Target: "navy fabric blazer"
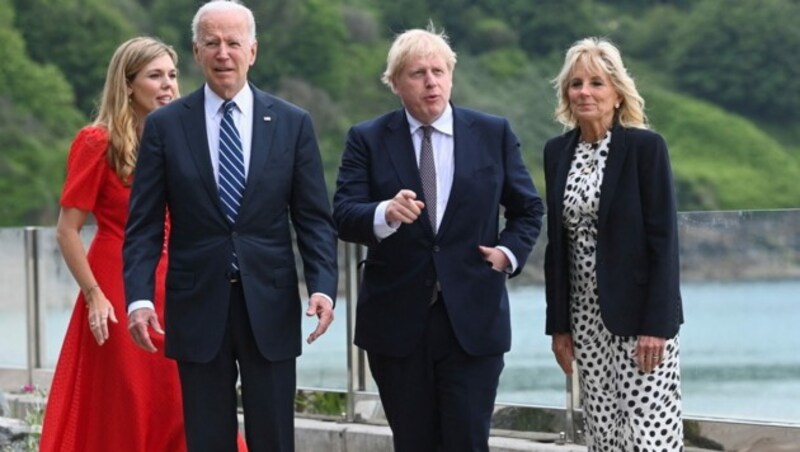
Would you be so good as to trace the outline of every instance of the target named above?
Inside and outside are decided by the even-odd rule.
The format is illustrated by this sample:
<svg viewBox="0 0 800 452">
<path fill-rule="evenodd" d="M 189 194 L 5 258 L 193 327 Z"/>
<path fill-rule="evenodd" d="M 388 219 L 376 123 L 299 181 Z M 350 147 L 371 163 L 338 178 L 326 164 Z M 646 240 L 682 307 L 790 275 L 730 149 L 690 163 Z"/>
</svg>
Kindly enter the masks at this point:
<svg viewBox="0 0 800 452">
<path fill-rule="evenodd" d="M 258 349 L 269 360 L 294 358 L 301 353 L 301 305 L 290 224 L 294 226 L 309 293 L 320 292 L 335 298 L 337 283 L 336 240 L 318 147 L 309 114 L 250 85 L 254 95 L 252 149 L 247 182 L 236 223 L 232 225 L 225 219 L 210 158 L 205 122 L 204 93 L 202 88 L 150 114 L 147 119 L 141 143 L 132 191 L 124 251 L 126 296 L 128 303 L 141 299 L 154 300 L 154 273 L 163 242 L 165 213 L 168 209 L 171 223 L 165 309 L 166 353 L 170 357 L 193 362 L 207 362 L 218 352 L 227 323 L 229 308 L 230 283 L 227 275 L 232 251 L 236 249 L 247 308 Z"/>
<path fill-rule="evenodd" d="M 368 245 L 357 309 L 355 343 L 368 351 L 391 356 L 406 356 L 421 340 L 435 283 L 438 279 L 455 335 L 466 352 L 475 355 L 499 354 L 510 349 L 510 322 L 508 300 L 505 284 L 508 275 L 491 269 L 479 252 L 478 245 L 507 247 L 518 260 L 517 274 L 522 269 L 540 231 L 543 206 L 522 160 L 518 141 L 505 118 L 454 107 L 454 178 L 450 196 L 436 237 L 429 223 L 422 217 L 413 223 L 401 225 L 397 232 L 379 242 L 374 235 L 373 216 L 379 202 L 393 198 L 400 189 L 409 189 L 424 198 L 406 113 L 401 109 L 353 127 L 349 132 L 334 196 L 334 218 L 341 239 Z M 505 218 L 504 228 L 499 225 L 501 213 Z"/>
<path fill-rule="evenodd" d="M 601 188 L 597 228 L 596 269 L 601 315 L 605 326 L 611 333 L 621 336 L 645 335 L 666 338 L 675 337 L 683 320 L 679 275 L 679 254 L 675 196 L 667 147 L 661 136 L 649 130 L 616 126 L 611 129 L 612 135 Z M 580 134 L 579 128 L 547 141 L 544 151 L 544 160 L 546 184 L 548 240 L 545 261 L 547 312 L 546 334 L 570 332 L 570 282 L 567 232 L 563 225 L 563 201 L 567 176 Z"/>
</svg>

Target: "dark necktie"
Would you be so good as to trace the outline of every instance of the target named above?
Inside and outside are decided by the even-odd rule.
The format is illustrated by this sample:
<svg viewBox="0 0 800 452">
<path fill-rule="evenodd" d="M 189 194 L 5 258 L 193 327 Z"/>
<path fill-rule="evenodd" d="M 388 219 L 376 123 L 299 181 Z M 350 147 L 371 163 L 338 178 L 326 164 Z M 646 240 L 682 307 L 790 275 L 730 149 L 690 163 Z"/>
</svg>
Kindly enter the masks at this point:
<svg viewBox="0 0 800 452">
<path fill-rule="evenodd" d="M 436 170 L 433 155 L 433 148 L 431 138 L 433 130 L 433 126 L 422 126 L 423 134 L 419 163 L 419 169 L 425 200 L 426 209 L 434 234 L 437 230 L 437 187 Z"/>
<path fill-rule="evenodd" d="M 223 112 L 220 128 L 219 157 L 219 192 L 226 217 L 231 224 L 235 224 L 240 204 L 245 185 L 244 161 L 241 137 L 233 121 L 233 111 L 236 106 L 234 101 L 225 101 L 222 106 Z M 235 250 L 232 257 L 231 266 L 232 271 L 238 271 L 238 262 Z"/>
</svg>

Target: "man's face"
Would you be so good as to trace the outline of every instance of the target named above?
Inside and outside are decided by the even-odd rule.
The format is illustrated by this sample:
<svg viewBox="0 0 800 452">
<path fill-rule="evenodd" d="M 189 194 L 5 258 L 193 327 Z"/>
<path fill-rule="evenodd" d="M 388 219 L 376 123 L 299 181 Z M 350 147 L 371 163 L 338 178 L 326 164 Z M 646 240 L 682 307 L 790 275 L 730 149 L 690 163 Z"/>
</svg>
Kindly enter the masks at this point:
<svg viewBox="0 0 800 452">
<path fill-rule="evenodd" d="M 449 102 L 452 88 L 452 73 L 441 55 L 427 55 L 412 56 L 407 62 L 404 68 L 399 72 L 394 80 L 394 91 L 401 99 L 403 104 L 412 116 L 424 124 L 431 124 L 441 116 Z"/>
<path fill-rule="evenodd" d="M 254 64 L 256 57 L 257 43 L 252 42 L 249 34 L 247 17 L 244 13 L 237 11 L 210 11 L 202 16 L 198 26 L 198 35 L 193 47 L 194 56 L 197 63 L 201 66 L 207 83 L 214 92 L 224 99 L 230 99 L 243 88 L 247 81 L 247 74 L 250 66 Z"/>
</svg>

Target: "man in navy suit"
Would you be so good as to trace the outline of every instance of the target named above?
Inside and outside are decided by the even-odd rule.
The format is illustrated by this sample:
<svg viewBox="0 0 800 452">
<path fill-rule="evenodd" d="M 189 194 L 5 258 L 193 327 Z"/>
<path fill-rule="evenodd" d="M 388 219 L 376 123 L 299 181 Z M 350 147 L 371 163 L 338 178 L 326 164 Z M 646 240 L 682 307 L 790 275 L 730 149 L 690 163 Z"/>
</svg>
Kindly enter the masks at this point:
<svg viewBox="0 0 800 452">
<path fill-rule="evenodd" d="M 192 23 L 194 56 L 207 81 L 202 88 L 147 117 L 133 183 L 124 251 L 124 271 L 130 331 L 138 346 L 155 352 L 148 330 L 162 331 L 153 307 L 155 269 L 164 241 L 165 215 L 171 222 L 165 308 L 166 354 L 177 360 L 182 387 L 188 451 L 236 451 L 236 377 L 241 376 L 247 442 L 250 452 L 294 450 L 293 411 L 296 357 L 301 353 L 301 307 L 290 223 L 294 226 L 310 298 L 306 314 L 319 316 L 318 328 L 307 338 L 309 343 L 325 332 L 333 317 L 333 304 L 337 283 L 336 241 L 317 143 L 308 113 L 247 83 L 247 74 L 256 57 L 255 22 L 251 11 L 236 1 L 209 1 L 198 10 Z M 240 168 L 230 171 L 231 160 L 237 160 Z M 241 187 L 232 195 L 229 184 Z"/>
<path fill-rule="evenodd" d="M 334 220 L 342 240 L 364 244 L 369 247 L 358 302 L 354 343 L 367 351 L 369 362 L 398 451 L 487 451 L 491 417 L 504 353 L 510 349 L 510 318 L 505 279 L 520 272 L 539 234 L 544 206 L 522 161 L 518 140 L 505 119 L 453 106 L 449 103 L 456 57 L 443 33 L 418 29 L 399 34 L 390 49 L 383 81 L 399 96 L 404 107 L 351 128 L 342 159 L 334 202 Z M 506 221 L 499 227 L 501 213 Z"/>
</svg>

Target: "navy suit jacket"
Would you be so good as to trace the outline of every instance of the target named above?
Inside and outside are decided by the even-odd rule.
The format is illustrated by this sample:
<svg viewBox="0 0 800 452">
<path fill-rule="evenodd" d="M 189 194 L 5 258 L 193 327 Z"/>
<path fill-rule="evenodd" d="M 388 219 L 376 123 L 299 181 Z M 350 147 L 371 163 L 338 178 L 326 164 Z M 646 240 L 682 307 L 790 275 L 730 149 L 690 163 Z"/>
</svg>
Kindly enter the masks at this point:
<svg viewBox="0 0 800 452">
<path fill-rule="evenodd" d="M 491 269 L 480 254 L 478 246 L 506 246 L 519 262 L 516 274 L 522 269 L 540 231 L 543 206 L 521 157 L 518 141 L 505 119 L 461 108 L 454 108 L 454 179 L 446 210 L 435 237 L 429 222 L 422 217 L 413 223 L 401 225 L 397 232 L 378 242 L 372 224 L 378 202 L 393 198 L 400 189 L 410 189 L 425 201 L 406 114 L 402 109 L 355 126 L 349 131 L 334 198 L 334 219 L 341 239 L 368 245 L 357 309 L 355 344 L 369 351 L 390 356 L 406 356 L 421 340 L 435 283 L 438 279 L 455 335 L 466 352 L 475 355 L 499 354 L 510 349 L 510 316 L 505 282 L 508 275 Z M 505 216 L 504 228 L 499 225 L 501 213 Z"/>
<path fill-rule="evenodd" d="M 611 129 L 612 135 L 601 188 L 597 227 L 596 270 L 601 315 L 604 324 L 611 333 L 621 336 L 643 335 L 670 338 L 675 336 L 683 319 L 679 281 L 679 256 L 676 205 L 667 145 L 661 136 L 649 130 L 616 126 Z M 579 128 L 547 141 L 544 151 L 544 160 L 546 184 L 548 240 L 545 258 L 547 313 L 546 334 L 571 332 L 569 305 L 570 301 L 570 285 L 568 239 L 563 223 L 563 202 L 567 176 L 580 134 Z"/>
<path fill-rule="evenodd" d="M 309 293 L 320 292 L 335 298 L 337 283 L 336 240 L 318 147 L 309 115 L 295 106 L 250 86 L 254 93 L 252 148 L 248 177 L 236 223 L 232 226 L 225 218 L 212 168 L 206 131 L 203 88 L 148 115 L 141 142 L 132 190 L 124 250 L 124 272 L 127 300 L 154 299 L 154 274 L 163 241 L 165 212 L 169 211 L 171 226 L 168 243 L 169 261 L 166 282 L 165 326 L 167 355 L 184 361 L 207 362 L 217 354 L 226 328 L 229 310 L 230 283 L 227 275 L 231 253 L 236 249 L 247 309 L 258 349 L 269 360 L 279 360 L 297 357 L 301 351 L 301 306 L 290 222 L 294 226 Z"/>
</svg>

